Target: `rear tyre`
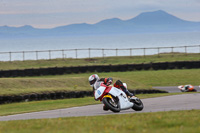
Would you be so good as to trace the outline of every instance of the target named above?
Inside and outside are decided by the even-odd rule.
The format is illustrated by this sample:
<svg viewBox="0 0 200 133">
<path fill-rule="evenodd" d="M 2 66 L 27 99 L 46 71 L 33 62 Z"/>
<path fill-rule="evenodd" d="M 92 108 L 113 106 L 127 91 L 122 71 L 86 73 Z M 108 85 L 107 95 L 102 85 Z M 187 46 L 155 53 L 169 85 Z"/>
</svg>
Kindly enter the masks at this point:
<svg viewBox="0 0 200 133">
<path fill-rule="evenodd" d="M 104 99 L 102 100 L 106 107 L 110 109 L 111 111 L 116 112 L 114 113 L 120 112 L 120 108 L 118 104 L 117 100 L 114 100 L 114 102 L 112 101 L 113 100 L 107 97 L 104 97 L 106 98 L 102 98 Z"/>
<path fill-rule="evenodd" d="M 192 92 L 197 92 L 197 90 L 195 89 L 193 89 Z"/>
<path fill-rule="evenodd" d="M 138 98 L 136 99 L 131 99 L 130 101 L 134 103 L 133 107 L 131 108 L 136 111 L 140 111 L 143 110 L 144 107 L 142 101 Z"/>
</svg>

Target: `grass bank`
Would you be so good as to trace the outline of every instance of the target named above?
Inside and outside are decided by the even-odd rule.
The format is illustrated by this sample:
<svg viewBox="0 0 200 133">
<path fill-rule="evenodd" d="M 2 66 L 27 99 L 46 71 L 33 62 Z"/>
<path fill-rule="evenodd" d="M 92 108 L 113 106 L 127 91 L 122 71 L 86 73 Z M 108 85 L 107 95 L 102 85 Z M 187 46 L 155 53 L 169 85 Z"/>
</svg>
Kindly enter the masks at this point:
<svg viewBox="0 0 200 133">
<path fill-rule="evenodd" d="M 111 65 L 124 64 L 137 64 L 142 63 L 159 62 L 163 62 L 182 61 L 192 61 L 190 60 L 196 61 L 200 60 L 199 54 L 187 54 L 187 55 L 184 53 L 167 53 L 163 54 L 155 55 L 143 56 L 139 56 L 115 57 L 107 57 L 103 58 L 77 59 L 68 59 L 70 58 L 65 59 L 61 59 L 43 60 L 30 60 L 24 61 L 0 62 L 0 70 L 7 70 L 20 69 L 37 68 L 58 67 L 76 66 L 97 65 L 106 65 L 113 64 Z"/>
<path fill-rule="evenodd" d="M 90 88 L 88 81 L 88 77 L 94 73 L 86 73 L 82 74 L 72 74 L 68 75 L 46 76 L 34 77 L 12 78 L 0 78 L 0 95 L 21 94 L 36 92 L 55 91 L 69 90 L 72 91 L 87 90 L 91 90 L 91 86 Z M 173 69 L 175 70 L 170 70 L 148 71 L 139 71 L 121 72 L 99 73 L 97 74 L 101 77 L 113 77 L 114 81 L 114 82 L 119 79 L 127 83 L 129 89 L 133 90 L 138 89 L 152 89 L 152 86 L 177 86 L 183 84 L 187 84 L 198 85 L 200 84 L 199 80 L 199 76 L 198 73 L 200 73 L 200 69 L 187 69 L 177 70 Z"/>
<path fill-rule="evenodd" d="M 167 133 L 165 132 L 172 133 L 199 133 L 200 129 L 199 123 L 200 119 L 200 110 L 193 110 L 189 111 L 173 111 L 167 112 L 145 113 L 136 113 L 130 114 L 114 115 L 83 117 L 62 118 L 50 119 L 26 120 L 18 121 L 14 121 L 0 122 L 0 129 L 1 133 L 7 132 L 14 133 L 39 133 L 37 132 L 44 133 L 48 132 L 51 133 L 56 133 L 54 132 L 64 133 L 68 132 L 69 133 L 79 132 L 84 133 L 92 132 L 99 133 L 120 133 L 124 132 L 129 133 L 162 133 L 160 132 Z"/>
</svg>

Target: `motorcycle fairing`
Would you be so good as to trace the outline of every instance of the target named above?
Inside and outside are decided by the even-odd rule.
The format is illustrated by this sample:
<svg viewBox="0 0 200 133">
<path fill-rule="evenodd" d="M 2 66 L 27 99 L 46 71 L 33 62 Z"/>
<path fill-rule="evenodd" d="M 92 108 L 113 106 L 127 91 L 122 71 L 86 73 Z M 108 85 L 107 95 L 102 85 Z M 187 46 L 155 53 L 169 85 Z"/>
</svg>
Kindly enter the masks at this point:
<svg viewBox="0 0 200 133">
<path fill-rule="evenodd" d="M 119 105 L 121 110 L 127 109 L 132 107 L 133 105 L 133 103 L 129 101 L 125 93 L 121 90 L 117 88 L 114 87 L 113 86 L 109 92 L 109 94 L 113 95 L 114 96 L 119 98 Z"/>
<path fill-rule="evenodd" d="M 99 99 L 103 94 L 106 88 L 107 87 L 101 86 L 95 91 L 95 96 L 94 94 L 95 98 L 95 99 Z"/>
</svg>

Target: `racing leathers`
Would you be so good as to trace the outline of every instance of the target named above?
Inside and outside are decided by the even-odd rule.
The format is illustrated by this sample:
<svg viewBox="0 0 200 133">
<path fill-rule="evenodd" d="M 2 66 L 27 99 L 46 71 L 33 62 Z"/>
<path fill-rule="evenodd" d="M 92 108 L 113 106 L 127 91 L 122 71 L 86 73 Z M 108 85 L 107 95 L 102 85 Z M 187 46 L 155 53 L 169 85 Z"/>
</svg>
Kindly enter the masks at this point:
<svg viewBox="0 0 200 133">
<path fill-rule="evenodd" d="M 114 83 L 114 87 L 121 89 L 122 89 L 122 92 L 123 90 L 126 94 L 126 95 L 131 97 L 135 95 L 134 94 L 128 91 L 128 90 L 123 84 L 120 80 L 118 80 Z"/>
<path fill-rule="evenodd" d="M 114 87 L 118 88 L 125 92 L 127 96 L 130 96 L 131 97 L 135 95 L 127 90 L 127 89 L 120 80 L 118 80 L 114 83 Z M 102 78 L 98 81 L 104 82 L 102 83 L 105 84 L 107 86 L 111 85 L 113 81 L 114 80 L 110 77 L 108 78 Z M 94 92 L 94 88 L 93 86 L 93 90 Z"/>
</svg>

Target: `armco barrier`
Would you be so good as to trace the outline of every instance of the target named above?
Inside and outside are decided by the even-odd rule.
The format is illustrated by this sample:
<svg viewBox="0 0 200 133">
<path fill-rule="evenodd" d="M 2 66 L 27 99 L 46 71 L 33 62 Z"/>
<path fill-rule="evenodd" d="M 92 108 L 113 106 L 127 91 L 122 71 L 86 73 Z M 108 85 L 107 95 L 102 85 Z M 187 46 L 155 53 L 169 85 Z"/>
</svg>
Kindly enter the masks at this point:
<svg viewBox="0 0 200 133">
<path fill-rule="evenodd" d="M 175 62 L 168 62 L 152 63 L 132 64 L 112 65 L 104 65 L 86 66 L 66 67 L 57 67 L 45 68 L 41 68 L 18 70 L 1 70 L 0 73 L 0 77 L 17 77 L 32 76 L 51 75 L 58 75 L 76 73 L 96 72 L 120 72 L 129 71 L 148 70 L 157 70 L 176 69 L 183 69 L 200 68 L 200 61 L 177 61 Z"/>
<path fill-rule="evenodd" d="M 44 100 L 54 100 L 58 99 L 75 98 L 80 98 L 88 96 L 93 96 L 93 91 L 59 91 L 57 92 L 52 92 L 36 93 L 16 95 L 4 96 L 0 96 L 0 104 L 12 103 L 17 102 L 25 102 L 29 101 Z M 168 92 L 160 90 L 147 90 L 143 89 L 145 90 L 131 90 L 129 91 L 135 94 L 139 94 L 144 93 L 142 94 L 157 93 L 168 93 Z"/>
</svg>

